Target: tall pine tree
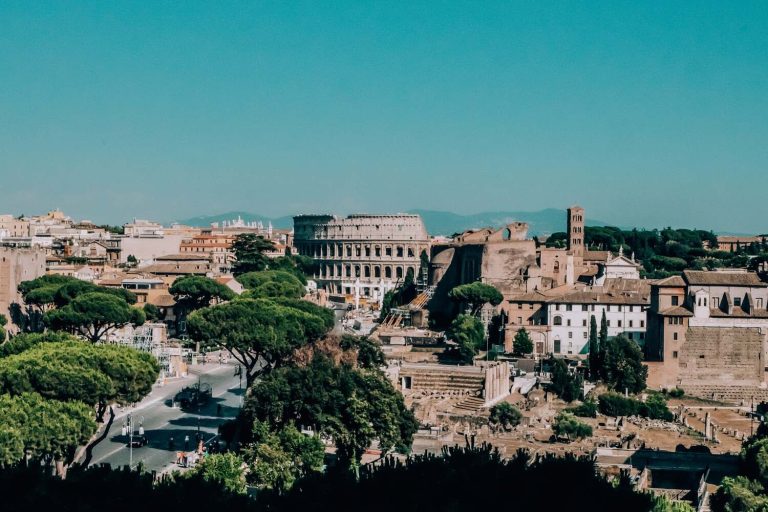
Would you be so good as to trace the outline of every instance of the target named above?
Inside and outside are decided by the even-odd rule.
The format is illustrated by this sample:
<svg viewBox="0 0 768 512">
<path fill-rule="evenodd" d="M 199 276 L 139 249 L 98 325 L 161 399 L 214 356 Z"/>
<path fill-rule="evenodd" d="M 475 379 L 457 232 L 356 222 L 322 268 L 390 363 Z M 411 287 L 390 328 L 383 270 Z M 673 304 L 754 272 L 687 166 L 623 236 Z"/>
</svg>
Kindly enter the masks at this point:
<svg viewBox="0 0 768 512">
<path fill-rule="evenodd" d="M 607 320 L 605 310 L 603 310 L 599 335 L 598 350 L 598 362 L 599 374 L 601 378 L 605 379 L 605 370 L 604 366 L 605 358 L 605 354 L 608 338 L 608 333 Z"/>
<path fill-rule="evenodd" d="M 589 360 L 590 378 L 594 381 L 598 380 L 600 376 L 600 349 L 597 334 L 597 325 L 595 316 L 591 314 L 589 337 Z"/>
</svg>

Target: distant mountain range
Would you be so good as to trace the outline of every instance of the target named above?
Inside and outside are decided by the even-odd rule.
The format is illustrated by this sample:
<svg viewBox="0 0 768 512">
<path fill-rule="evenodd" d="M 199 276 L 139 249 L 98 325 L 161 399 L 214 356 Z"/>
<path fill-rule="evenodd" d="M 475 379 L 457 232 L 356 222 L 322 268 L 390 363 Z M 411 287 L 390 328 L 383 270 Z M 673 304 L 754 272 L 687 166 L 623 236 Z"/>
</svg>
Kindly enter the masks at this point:
<svg viewBox="0 0 768 512">
<path fill-rule="evenodd" d="M 532 212 L 519 211 L 515 212 L 486 212 L 468 215 L 463 215 L 447 212 L 415 209 L 409 212 L 419 214 L 422 218 L 430 235 L 449 235 L 469 229 L 487 227 L 500 227 L 513 222 L 525 222 L 529 224 L 529 235 L 547 235 L 557 232 L 561 232 L 566 230 L 567 215 L 565 210 L 551 208 Z M 603 226 L 609 224 L 602 221 L 590 219 L 586 219 L 586 224 L 592 226 Z"/>
<path fill-rule="evenodd" d="M 462 215 L 450 212 L 416 209 L 407 212 L 419 214 L 422 218 L 430 235 L 449 235 L 469 229 L 485 227 L 500 227 L 515 221 L 528 222 L 530 235 L 545 235 L 566 230 L 566 211 L 551 208 L 532 212 L 487 212 L 469 215 Z M 293 227 L 293 221 L 291 216 L 272 218 L 247 212 L 234 211 L 212 216 L 201 216 L 177 221 L 181 224 L 192 226 L 207 227 L 214 222 L 220 222 L 241 218 L 245 222 L 255 222 L 260 221 L 266 226 L 270 221 L 274 228 L 289 229 Z M 587 219 L 585 224 L 593 226 L 602 226 L 610 224 L 599 220 Z"/>
</svg>

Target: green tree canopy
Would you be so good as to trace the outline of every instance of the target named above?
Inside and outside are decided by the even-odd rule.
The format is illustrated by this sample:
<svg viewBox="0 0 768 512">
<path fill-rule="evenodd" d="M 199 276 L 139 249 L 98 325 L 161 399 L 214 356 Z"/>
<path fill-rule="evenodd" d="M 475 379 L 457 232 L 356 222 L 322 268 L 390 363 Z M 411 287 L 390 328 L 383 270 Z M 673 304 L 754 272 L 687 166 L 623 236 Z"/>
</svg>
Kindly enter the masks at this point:
<svg viewBox="0 0 768 512">
<path fill-rule="evenodd" d="M 47 400 L 35 393 L 24 393 L 16 396 L 0 395 L 0 435 L 6 436 L 11 444 L 6 449 L 1 462 L 7 464 L 21 460 L 22 453 L 17 452 L 20 445 L 35 458 L 51 457 L 56 460 L 67 462 L 71 461 L 78 446 L 86 444 L 96 430 L 93 409 L 86 404 L 76 401 L 63 402 L 55 400 Z"/>
<path fill-rule="evenodd" d="M 76 296 L 68 305 L 47 312 L 44 316 L 45 323 L 52 329 L 81 334 L 94 343 L 99 341 L 111 330 L 122 327 L 128 324 L 140 325 L 145 322 L 145 316 L 142 310 L 131 306 L 122 298 L 113 294 L 98 292 L 90 292 Z"/>
<path fill-rule="evenodd" d="M 276 297 L 268 299 L 279 305 L 296 309 L 315 316 L 320 317 L 323 321 L 324 327 L 329 331 L 333 329 L 335 325 L 335 317 L 334 310 L 321 306 L 306 300 L 283 297 Z"/>
<path fill-rule="evenodd" d="M 551 388 L 553 392 L 566 402 L 571 402 L 578 399 L 581 393 L 582 385 L 582 380 L 580 376 L 569 371 L 568 366 L 564 360 L 559 358 L 550 358 L 549 362 L 551 366 Z"/>
<path fill-rule="evenodd" d="M 502 402 L 491 407 L 490 411 L 489 422 L 492 425 L 503 429 L 508 430 L 512 427 L 519 425 L 523 416 L 520 410 L 507 402 Z"/>
<path fill-rule="evenodd" d="M 304 296 L 306 292 L 305 287 L 299 279 L 293 274 L 289 272 L 277 270 L 267 270 L 269 271 L 251 272 L 239 276 L 237 280 L 248 290 L 242 295 L 247 298 L 280 298 L 298 299 Z"/>
<path fill-rule="evenodd" d="M 0 344 L 4 343 L 6 339 L 6 333 L 4 328 L 7 323 L 7 319 L 4 315 L 0 314 Z"/>
<path fill-rule="evenodd" d="M 162 319 L 162 315 L 161 311 L 159 307 L 153 304 L 149 303 L 145 303 L 142 309 L 143 312 L 147 321 L 154 322 Z"/>
<path fill-rule="evenodd" d="M 255 419 L 252 431 L 252 441 L 243 451 L 243 457 L 249 465 L 248 482 L 260 489 L 271 489 L 282 493 L 288 491 L 298 479 L 322 470 L 325 447 L 317 436 L 302 434 L 291 422 L 276 431 L 271 431 L 268 424 Z"/>
<path fill-rule="evenodd" d="M 313 276 L 317 270 L 317 265 L 311 257 L 300 255 L 287 255 L 269 260 L 267 267 L 270 270 L 277 270 L 289 272 L 296 276 L 303 285 L 307 285 L 307 278 Z"/>
<path fill-rule="evenodd" d="M 581 389 L 582 381 L 580 376 L 575 373 L 571 373 L 568 369 L 568 364 L 562 359 L 552 357 L 549 359 L 552 375 L 552 383 L 550 387 L 555 394 L 567 402 L 572 402 L 578 399 L 581 394 Z"/>
<path fill-rule="evenodd" d="M 448 337 L 457 343 L 457 352 L 461 361 L 466 364 L 471 364 L 478 351 L 484 345 L 485 334 L 483 326 L 479 319 L 474 316 L 462 314 L 455 318 L 448 332 Z"/>
<path fill-rule="evenodd" d="M 622 392 L 626 389 L 631 393 L 639 393 L 645 389 L 648 369 L 642 362 L 644 358 L 638 344 L 622 335 L 607 340 L 604 352 L 604 360 L 602 364 L 604 375 L 604 381 L 613 389 Z"/>
<path fill-rule="evenodd" d="M 5 343 L 0 345 L 0 358 L 6 357 L 15 354 L 21 353 L 41 343 L 54 343 L 68 341 L 80 341 L 69 333 L 57 331 L 47 331 L 43 333 L 21 333 L 14 336 Z"/>
<path fill-rule="evenodd" d="M 269 267 L 269 259 L 263 252 L 269 252 L 274 250 L 274 244 L 270 241 L 260 236 L 250 233 L 246 233 L 238 235 L 233 245 L 233 250 L 236 260 L 233 266 L 233 275 L 238 276 L 247 273 L 257 271 L 262 271 Z"/>
<path fill-rule="evenodd" d="M 32 391 L 46 398 L 64 401 L 79 401 L 92 406 L 99 406 L 98 417 L 101 418 L 107 405 L 114 402 L 124 404 L 136 402 L 149 393 L 159 374 L 159 365 L 153 356 L 127 347 L 112 345 L 95 345 L 77 340 L 52 343 L 39 343 L 20 353 L 0 358 L 0 392 L 16 395 Z"/>
<path fill-rule="evenodd" d="M 246 488 L 245 463 L 237 454 L 230 452 L 207 455 L 186 477 L 189 478 L 200 478 L 206 482 L 217 484 L 220 488 L 229 493 L 238 494 L 246 494 Z"/>
<path fill-rule="evenodd" d="M 367 337 L 363 337 L 344 334 L 340 340 L 340 347 L 344 350 L 357 350 L 356 358 L 358 366 L 369 369 L 377 369 L 386 365 L 386 358 L 379 344 Z"/>
<path fill-rule="evenodd" d="M 555 420 L 552 426 L 553 432 L 560 437 L 565 437 L 569 440 L 579 439 L 589 437 L 591 436 L 593 432 L 591 426 L 578 420 L 572 413 L 565 411 L 561 411 L 555 418 Z"/>
<path fill-rule="evenodd" d="M 193 339 L 228 351 L 243 367 L 249 387 L 260 372 L 282 364 L 294 351 L 303 345 L 319 339 L 329 331 L 323 318 L 292 307 L 285 306 L 266 299 L 240 299 L 235 301 L 206 308 L 193 312 L 188 319 L 188 330 Z"/>
<path fill-rule="evenodd" d="M 460 303 L 465 303 L 469 305 L 472 315 L 476 315 L 483 306 L 487 303 L 496 306 L 502 302 L 503 298 L 502 294 L 494 286 L 479 282 L 472 283 L 458 286 L 452 289 L 448 294 L 451 299 Z"/>
<path fill-rule="evenodd" d="M 513 351 L 515 355 L 522 355 L 531 354 L 534 348 L 533 346 L 533 342 L 527 330 L 523 326 L 516 334 L 513 340 Z"/>
<path fill-rule="evenodd" d="M 313 427 L 314 431 L 332 438 L 337 446 L 337 457 L 345 467 L 356 467 L 362 455 L 375 439 L 379 441 L 379 448 L 385 452 L 394 449 L 404 453 L 408 451 L 418 424 L 412 412 L 406 408 L 401 395 L 381 371 L 355 368 L 347 364 L 335 365 L 325 354 L 316 354 L 309 364 L 303 367 L 287 366 L 272 372 L 254 386 L 245 404 L 246 416 L 267 422 L 272 430 L 280 429 L 291 423 Z"/>
<path fill-rule="evenodd" d="M 169 289 L 169 293 L 173 296 L 177 306 L 181 314 L 185 315 L 192 311 L 233 299 L 236 295 L 230 288 L 210 278 L 202 276 L 189 275 L 181 277 L 175 280 Z"/>
</svg>

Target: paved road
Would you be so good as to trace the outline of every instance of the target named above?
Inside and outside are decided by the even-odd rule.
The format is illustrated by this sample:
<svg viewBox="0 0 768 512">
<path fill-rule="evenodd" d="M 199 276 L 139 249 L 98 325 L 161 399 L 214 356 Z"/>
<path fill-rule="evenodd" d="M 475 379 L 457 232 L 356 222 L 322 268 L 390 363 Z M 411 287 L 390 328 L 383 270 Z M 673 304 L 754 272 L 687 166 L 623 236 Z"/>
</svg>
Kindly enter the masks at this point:
<svg viewBox="0 0 768 512">
<path fill-rule="evenodd" d="M 239 379 L 234 374 L 236 364 L 215 364 L 194 366 L 188 377 L 170 382 L 163 386 L 156 386 L 150 395 L 134 407 L 117 410 L 115 419 L 106 438 L 94 447 L 91 465 L 108 463 L 115 467 L 128 465 L 130 456 L 126 437 L 122 437 L 122 426 L 128 414 L 132 414 L 136 432 L 142 415 L 144 430 L 149 443 L 145 446 L 133 449 L 133 466 L 141 462 L 148 471 L 165 469 L 175 461 L 176 451 L 184 450 L 184 437 L 189 436 L 189 450 L 194 449 L 198 427 L 206 442 L 216 435 L 220 424 L 236 416 L 239 408 L 242 392 L 239 388 Z M 171 406 L 172 397 L 183 387 L 197 383 L 198 379 L 212 386 L 213 399 L 200 410 L 185 411 Z M 169 441 L 172 436 L 174 440 L 174 449 L 170 448 Z M 221 406 L 221 415 L 217 417 L 217 406 Z"/>
</svg>

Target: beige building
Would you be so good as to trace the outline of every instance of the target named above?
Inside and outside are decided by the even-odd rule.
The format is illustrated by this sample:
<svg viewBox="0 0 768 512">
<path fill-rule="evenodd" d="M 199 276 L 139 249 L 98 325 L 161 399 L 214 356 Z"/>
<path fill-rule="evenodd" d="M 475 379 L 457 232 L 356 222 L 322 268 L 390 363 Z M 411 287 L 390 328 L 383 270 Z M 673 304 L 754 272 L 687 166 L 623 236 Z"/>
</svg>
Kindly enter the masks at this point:
<svg viewBox="0 0 768 512">
<path fill-rule="evenodd" d="M 684 271 L 682 276 L 674 276 L 654 283 L 652 287 L 646 348 L 647 365 L 649 369 L 649 386 L 654 388 L 680 386 L 690 394 L 705 395 L 709 398 L 723 388 L 739 387 L 754 390 L 766 387 L 766 354 L 768 350 L 768 285 L 752 272 L 732 271 Z"/>
<path fill-rule="evenodd" d="M 24 238 L 30 236 L 30 224 L 28 220 L 21 219 L 17 218 L 12 215 L 0 215 L 0 239 L 9 237 L 16 238 Z"/>
<path fill-rule="evenodd" d="M 294 217 L 295 248 L 298 253 L 313 258 L 319 269 L 315 277 L 319 288 L 326 290 L 334 300 L 360 304 L 366 302 L 379 304 L 387 291 L 397 286 L 410 270 L 416 276 L 420 267 L 420 255 L 425 251 L 428 256 L 430 241 L 420 216 L 409 214 L 383 215 L 356 214 L 344 218 L 328 215 L 302 215 Z"/>
<path fill-rule="evenodd" d="M 10 309 L 12 304 L 22 304 L 22 299 L 18 291 L 19 284 L 24 281 L 32 280 L 45 274 L 45 252 L 38 248 L 14 248 L 0 247 L 0 314 L 5 315 L 9 322 L 5 328 L 10 331 L 14 331 Z"/>
</svg>

